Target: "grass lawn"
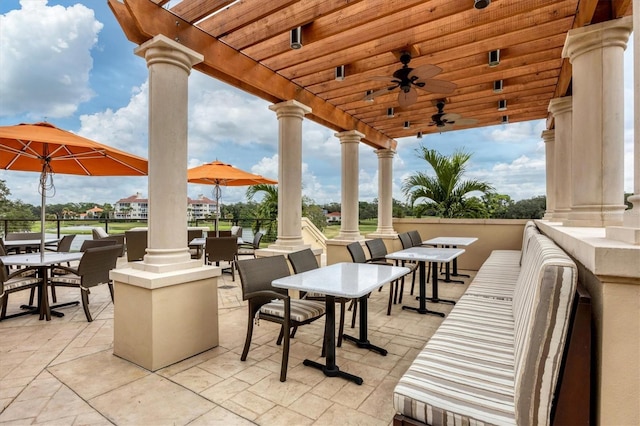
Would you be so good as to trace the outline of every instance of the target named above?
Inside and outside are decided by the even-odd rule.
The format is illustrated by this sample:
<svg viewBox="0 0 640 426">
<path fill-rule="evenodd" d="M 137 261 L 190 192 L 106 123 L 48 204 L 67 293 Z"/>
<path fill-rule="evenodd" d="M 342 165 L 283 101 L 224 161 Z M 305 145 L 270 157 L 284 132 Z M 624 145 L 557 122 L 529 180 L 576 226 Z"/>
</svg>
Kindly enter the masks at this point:
<svg viewBox="0 0 640 426">
<path fill-rule="evenodd" d="M 377 219 L 369 219 L 367 220 L 361 220 L 359 223 L 359 229 L 361 234 L 364 235 L 375 232 L 377 228 Z M 329 239 L 336 238 L 340 231 L 340 225 L 329 225 L 323 230 L 323 234 Z"/>
</svg>

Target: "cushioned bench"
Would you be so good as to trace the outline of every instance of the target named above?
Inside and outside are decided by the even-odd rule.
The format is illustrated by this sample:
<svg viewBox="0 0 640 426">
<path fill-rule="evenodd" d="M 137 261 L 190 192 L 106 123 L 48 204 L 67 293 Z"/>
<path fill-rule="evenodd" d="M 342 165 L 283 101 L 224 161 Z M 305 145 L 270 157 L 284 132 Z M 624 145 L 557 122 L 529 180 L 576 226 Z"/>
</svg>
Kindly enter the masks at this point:
<svg viewBox="0 0 640 426">
<path fill-rule="evenodd" d="M 541 425 L 550 424 L 553 401 L 560 370 L 577 280 L 577 268 L 573 261 L 549 238 L 539 233 L 532 221 L 525 227 L 522 251 L 504 250 L 494 251 L 482 266 L 465 293 L 399 381 L 394 392 L 394 406 L 397 412 L 393 424 L 470 425 Z"/>
</svg>

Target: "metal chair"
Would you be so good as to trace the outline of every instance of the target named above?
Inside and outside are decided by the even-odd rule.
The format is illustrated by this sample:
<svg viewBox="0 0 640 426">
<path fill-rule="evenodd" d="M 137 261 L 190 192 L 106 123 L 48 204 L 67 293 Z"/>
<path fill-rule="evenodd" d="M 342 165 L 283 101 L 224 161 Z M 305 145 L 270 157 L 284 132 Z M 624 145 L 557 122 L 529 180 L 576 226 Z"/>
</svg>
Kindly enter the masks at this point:
<svg viewBox="0 0 640 426">
<path fill-rule="evenodd" d="M 228 237 L 207 237 L 205 245 L 205 264 L 214 264 L 219 265 L 219 262 L 225 261 L 229 263 L 228 267 L 222 269 L 222 273 L 229 272 L 232 276 L 232 281 L 235 281 L 235 275 L 234 271 L 236 268 L 237 256 L 238 250 L 237 237 L 230 236 Z"/>
<path fill-rule="evenodd" d="M 122 249 L 119 256 L 124 256 L 125 252 L 125 234 L 119 234 L 109 235 L 101 228 L 92 228 L 92 235 L 94 240 L 111 240 L 115 241 L 115 244 L 121 245 Z"/>
<path fill-rule="evenodd" d="M 9 294 L 24 290 L 33 290 L 41 286 L 42 279 L 34 274 L 27 273 L 35 270 L 35 268 L 26 268 L 15 270 L 10 273 L 8 269 L 0 259 L 0 302 L 1 306 L 0 315 L 0 320 L 31 314 L 32 310 L 25 310 L 14 314 L 6 315 Z"/>
<path fill-rule="evenodd" d="M 189 244 L 193 239 L 198 238 L 203 238 L 203 229 L 187 229 L 187 244 Z M 196 248 L 188 248 L 192 259 L 200 259 L 203 252 L 200 247 Z"/>
<path fill-rule="evenodd" d="M 418 268 L 418 263 L 414 262 L 404 261 L 404 260 L 399 263 L 403 266 L 410 268 L 412 276 L 411 290 L 410 294 L 413 295 L 415 285 L 416 275 Z M 407 249 L 413 247 L 413 242 L 408 232 L 398 234 L 398 235 L 402 245 L 403 249 Z M 396 303 L 402 303 L 403 292 L 400 292 L 399 298 Z M 404 287 L 404 275 L 402 278 L 402 290 Z"/>
<path fill-rule="evenodd" d="M 409 236 L 414 247 L 419 247 L 423 245 L 422 243 L 423 239 L 422 238 L 417 230 L 407 231 L 407 233 Z M 428 283 L 430 279 L 431 271 L 431 262 L 427 262 L 426 281 Z M 414 285 L 412 284 L 410 295 L 414 295 Z"/>
<path fill-rule="evenodd" d="M 323 302 L 309 300 L 291 299 L 285 290 L 272 287 L 271 282 L 276 279 L 290 275 L 289 267 L 284 256 L 268 257 L 242 260 L 237 263 L 242 287 L 243 300 L 248 301 L 248 316 L 247 333 L 241 358 L 242 362 L 246 360 L 250 347 L 254 323 L 258 320 L 270 321 L 282 325 L 276 344 L 281 345 L 284 339 L 280 379 L 281 383 L 286 381 L 290 340 L 290 332 L 291 328 L 311 323 L 325 314 L 325 306 Z"/>
<path fill-rule="evenodd" d="M 312 250 L 308 248 L 303 250 L 288 254 L 288 259 L 292 266 L 294 273 L 296 274 L 308 271 L 319 267 L 314 254 Z M 346 303 L 352 300 L 344 297 L 335 297 L 335 302 L 340 304 L 340 318 L 338 335 L 337 340 L 337 347 L 341 347 L 343 339 L 345 312 L 346 314 Z M 308 292 L 306 293 L 301 293 L 301 298 L 305 300 L 325 301 L 326 297 L 324 294 Z M 291 336 L 294 337 L 295 333 L 295 327 Z"/>
<path fill-rule="evenodd" d="M 255 258 L 255 251 L 260 248 L 260 243 L 263 236 L 262 232 L 257 232 L 254 234 L 253 243 L 246 243 L 238 244 L 238 256 L 251 256 Z"/>
<path fill-rule="evenodd" d="M 91 240 L 87 240 L 83 241 L 83 242 L 80 249 L 81 252 L 85 252 L 88 249 L 98 247 L 112 246 L 117 244 L 117 242 L 116 241 L 112 239 L 108 239 L 104 238 L 105 239 Z"/>
<path fill-rule="evenodd" d="M 85 250 L 77 268 L 72 268 L 64 266 L 58 266 L 58 269 L 66 270 L 68 274 L 59 276 L 54 276 L 50 278 L 50 285 L 53 287 L 75 287 L 80 288 L 83 307 L 88 322 L 93 321 L 89 308 L 89 300 L 90 288 L 103 283 L 108 284 L 112 302 L 114 301 L 113 285 L 109 277 L 109 272 L 114 269 L 122 247 L 118 244 L 109 246 L 89 248 Z M 57 307 L 67 306 L 78 302 L 70 302 L 56 306 Z"/>
</svg>

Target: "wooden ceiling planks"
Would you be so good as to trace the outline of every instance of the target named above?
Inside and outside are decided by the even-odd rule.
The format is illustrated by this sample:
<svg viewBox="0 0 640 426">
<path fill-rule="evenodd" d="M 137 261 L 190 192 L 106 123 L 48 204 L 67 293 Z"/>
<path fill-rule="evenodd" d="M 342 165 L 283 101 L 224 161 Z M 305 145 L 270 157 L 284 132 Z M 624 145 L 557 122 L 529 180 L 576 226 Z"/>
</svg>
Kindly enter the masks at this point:
<svg viewBox="0 0 640 426">
<path fill-rule="evenodd" d="M 153 3 L 166 4 L 163 0 L 126 0 L 140 10 L 135 16 L 119 7 L 112 7 L 128 38 L 137 43 L 150 38 L 158 31 L 205 55 L 205 62 L 196 66 L 198 70 L 272 102 L 295 98 L 313 108 L 311 119 L 336 130 L 358 130 L 365 133 L 365 142 L 375 148 L 395 146 L 395 138 L 415 135 L 414 129 L 402 129 L 403 120 L 428 120 L 437 111 L 433 103 L 446 95 L 421 91 L 415 104 L 404 109 L 398 107 L 397 91 L 368 102 L 363 99 L 366 90 L 385 88 L 389 83 L 372 80 L 373 76 L 388 76 L 401 67 L 399 51 L 410 50 L 413 56 L 410 68 L 433 63 L 444 70 L 434 78 L 455 82 L 459 87 L 448 96 L 445 110 L 480 120 L 474 127 L 498 124 L 507 112 L 511 122 L 548 117 L 547 107 L 550 99 L 565 95 L 570 86 L 571 65 L 560 57 L 568 29 L 631 14 L 631 0 L 493 0 L 487 9 L 474 10 L 471 1 L 429 0 L 255 0 L 183 0 L 170 7 L 171 12 L 186 21 L 175 29 L 175 18 L 154 13 L 149 7 L 160 9 Z M 296 50 L 289 47 L 289 31 L 298 26 L 303 27 L 303 48 Z M 500 48 L 501 60 L 497 67 L 488 67 L 488 51 Z M 338 65 L 345 65 L 346 79 L 335 81 L 334 70 Z M 494 80 L 503 80 L 504 88 L 500 94 L 493 91 Z M 508 111 L 497 111 L 499 99 L 508 100 Z M 395 118 L 386 118 L 386 109 L 395 107 Z M 423 133 L 438 132 L 443 129 L 426 126 Z M 165 21 L 162 25 L 148 23 L 159 16 Z"/>
</svg>

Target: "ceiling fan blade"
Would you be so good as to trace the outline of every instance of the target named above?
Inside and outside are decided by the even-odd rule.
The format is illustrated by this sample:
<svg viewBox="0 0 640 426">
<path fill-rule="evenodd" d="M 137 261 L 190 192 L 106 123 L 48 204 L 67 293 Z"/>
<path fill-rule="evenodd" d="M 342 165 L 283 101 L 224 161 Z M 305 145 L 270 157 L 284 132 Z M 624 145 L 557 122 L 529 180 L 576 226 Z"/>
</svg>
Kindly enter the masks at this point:
<svg viewBox="0 0 640 426">
<path fill-rule="evenodd" d="M 408 75 L 410 79 L 421 80 L 430 79 L 438 74 L 443 71 L 440 67 L 433 65 L 422 65 L 412 70 Z"/>
<path fill-rule="evenodd" d="M 393 90 L 397 88 L 399 86 L 391 86 L 386 88 L 375 91 L 367 95 L 362 99 L 365 100 L 371 100 L 376 97 L 381 95 L 386 94 Z"/>
<path fill-rule="evenodd" d="M 423 87 L 419 87 L 423 90 L 436 93 L 441 93 L 446 94 L 451 93 L 457 88 L 456 84 L 448 81 L 432 79 L 428 79 L 420 82 L 425 83 Z"/>
<path fill-rule="evenodd" d="M 478 123 L 478 120 L 476 119 L 466 118 L 462 118 L 455 121 L 456 126 L 457 125 L 470 125 Z"/>
<path fill-rule="evenodd" d="M 451 121 L 455 121 L 461 118 L 462 118 L 462 116 L 458 114 L 454 113 L 447 113 L 442 116 L 442 120 Z"/>
<path fill-rule="evenodd" d="M 406 107 L 413 104 L 417 101 L 418 95 L 416 90 L 412 88 L 412 89 L 407 92 L 403 91 L 400 92 L 398 96 L 398 102 L 401 108 L 402 107 Z"/>
</svg>

